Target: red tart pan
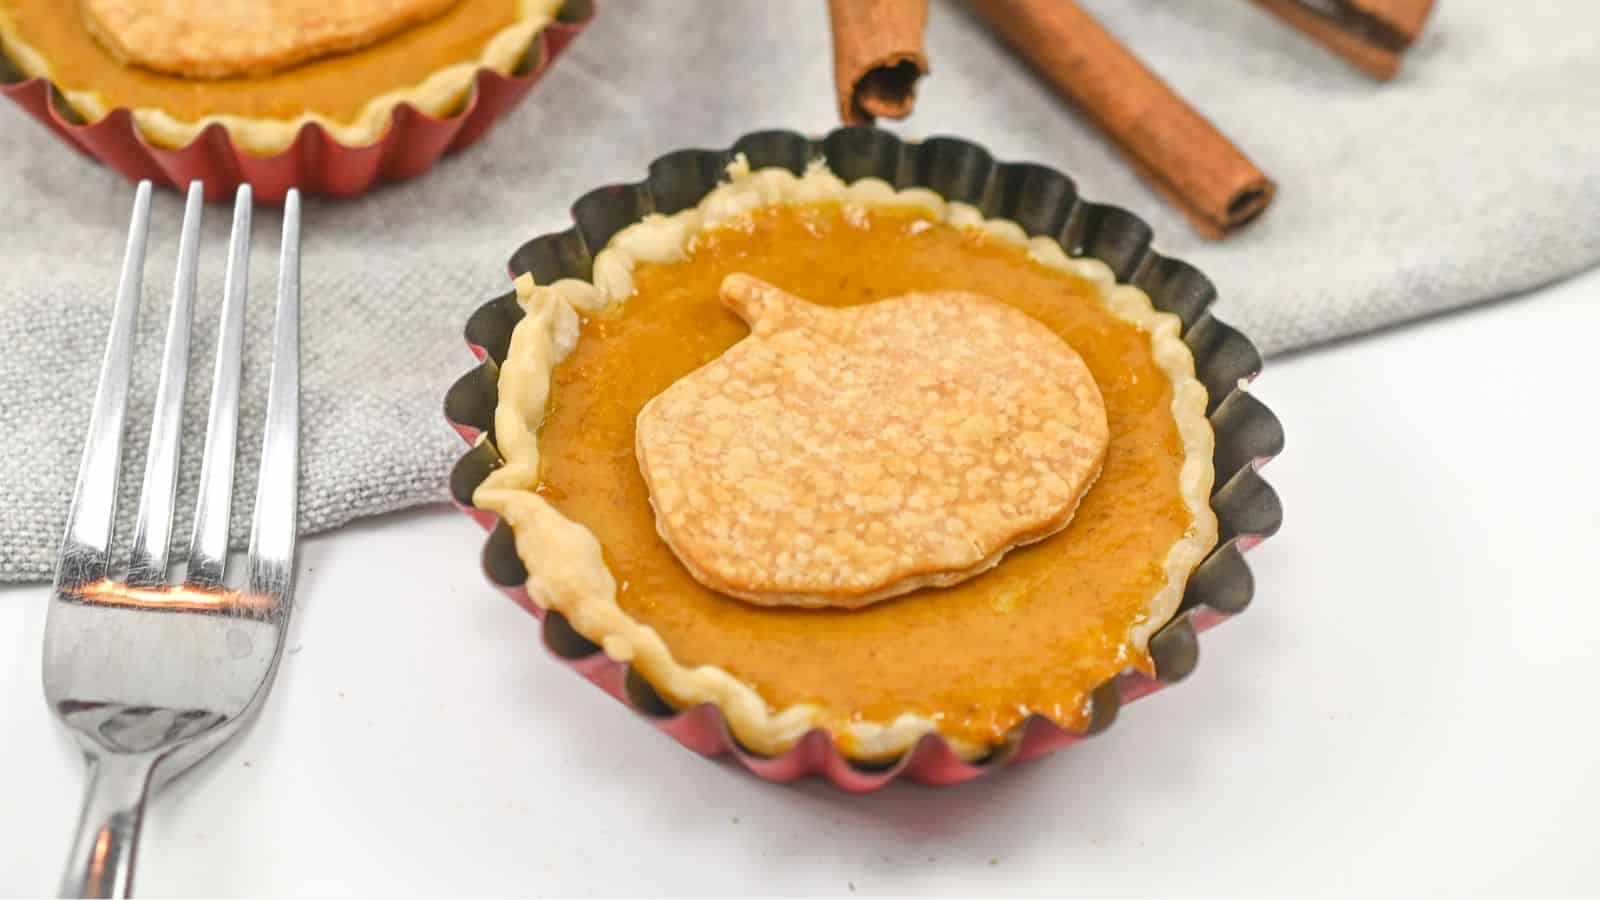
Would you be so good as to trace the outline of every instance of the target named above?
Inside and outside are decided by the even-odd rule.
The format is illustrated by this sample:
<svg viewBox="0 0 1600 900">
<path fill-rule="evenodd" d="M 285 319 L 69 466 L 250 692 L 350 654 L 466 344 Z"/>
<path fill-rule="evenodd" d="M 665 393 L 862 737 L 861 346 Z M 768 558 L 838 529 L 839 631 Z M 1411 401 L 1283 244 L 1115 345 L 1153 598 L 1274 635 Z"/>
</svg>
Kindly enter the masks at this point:
<svg viewBox="0 0 1600 900">
<path fill-rule="evenodd" d="M 352 198 L 365 193 L 381 180 L 403 180 L 422 174 L 447 153 L 467 147 L 479 138 L 542 77 L 573 39 L 590 23 L 596 11 L 595 0 L 567 0 L 560 15 L 537 36 L 519 66 L 508 76 L 489 69 L 480 71 L 459 110 L 448 117 L 433 117 L 405 103 L 395 109 L 390 125 L 381 140 L 368 146 L 348 146 L 337 141 L 315 122 L 304 126 L 288 149 L 270 156 L 255 155 L 237 147 L 222 124 L 212 124 L 187 146 L 175 149 L 152 145 L 136 126 L 130 110 L 119 107 L 95 123 L 85 123 L 47 79 L 22 77 L 0 49 L 0 91 L 74 148 L 135 181 L 145 179 L 172 186 L 202 180 L 209 200 L 230 198 L 241 183 L 252 183 L 257 201 L 277 205 L 290 187 L 337 198 Z"/>
</svg>

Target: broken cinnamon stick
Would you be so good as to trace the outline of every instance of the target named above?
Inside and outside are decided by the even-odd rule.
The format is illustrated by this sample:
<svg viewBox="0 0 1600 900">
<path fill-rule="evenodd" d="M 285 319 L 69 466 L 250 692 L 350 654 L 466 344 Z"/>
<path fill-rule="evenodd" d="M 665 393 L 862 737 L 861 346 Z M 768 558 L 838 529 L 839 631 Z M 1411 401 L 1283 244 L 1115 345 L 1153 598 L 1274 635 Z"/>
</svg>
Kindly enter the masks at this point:
<svg viewBox="0 0 1600 900">
<path fill-rule="evenodd" d="M 879 116 L 898 119 L 908 116 L 914 106 L 916 81 L 929 70 L 922 42 L 928 11 L 928 0 L 830 0 L 836 87 L 841 120 L 846 124 L 870 124 Z"/>
<path fill-rule="evenodd" d="M 1251 160 L 1072 0 L 971 0 L 971 5 L 993 29 L 1055 87 L 1093 118 L 1132 160 L 1137 170 L 1190 218 L 1198 231 L 1209 237 L 1218 238 L 1256 218 L 1271 202 L 1276 186 Z"/>
<path fill-rule="evenodd" d="M 1433 0 L 1318 0 L 1254 0 L 1257 4 L 1377 80 L 1390 80 L 1399 69 L 1403 53 L 1417 38 L 1432 8 Z"/>
</svg>

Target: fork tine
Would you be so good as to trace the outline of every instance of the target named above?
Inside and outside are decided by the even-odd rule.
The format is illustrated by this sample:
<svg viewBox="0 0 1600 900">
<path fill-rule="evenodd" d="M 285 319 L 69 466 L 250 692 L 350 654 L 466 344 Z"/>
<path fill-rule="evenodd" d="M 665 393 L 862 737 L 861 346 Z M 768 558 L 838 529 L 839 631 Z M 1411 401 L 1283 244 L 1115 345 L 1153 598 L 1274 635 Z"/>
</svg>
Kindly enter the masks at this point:
<svg viewBox="0 0 1600 900">
<path fill-rule="evenodd" d="M 244 312 L 248 286 L 248 268 L 252 213 L 252 196 L 249 184 L 243 184 L 237 190 L 225 277 L 224 299 L 216 354 L 193 532 L 190 546 L 187 577 L 189 584 L 206 589 L 222 586 L 227 556 L 237 427 Z"/>
<path fill-rule="evenodd" d="M 248 589 L 255 595 L 276 595 L 286 599 L 293 566 L 297 511 L 299 407 L 300 195 L 291 188 L 285 199 L 280 257 L 279 286 L 274 333 L 272 367 L 248 561 Z"/>
<path fill-rule="evenodd" d="M 133 335 L 137 316 L 149 223 L 152 184 L 148 180 L 138 183 L 113 314 L 73 499 L 69 511 L 56 577 L 57 588 L 96 580 L 106 575 L 116 500 L 122 440 L 131 368 Z"/>
<path fill-rule="evenodd" d="M 197 276 L 199 232 L 204 195 L 201 181 L 190 182 L 181 235 L 178 264 L 151 429 L 127 582 L 136 587 L 154 586 L 164 582 L 168 559 L 177 476 L 180 457 L 180 429 L 187 376 L 192 308 Z"/>
</svg>

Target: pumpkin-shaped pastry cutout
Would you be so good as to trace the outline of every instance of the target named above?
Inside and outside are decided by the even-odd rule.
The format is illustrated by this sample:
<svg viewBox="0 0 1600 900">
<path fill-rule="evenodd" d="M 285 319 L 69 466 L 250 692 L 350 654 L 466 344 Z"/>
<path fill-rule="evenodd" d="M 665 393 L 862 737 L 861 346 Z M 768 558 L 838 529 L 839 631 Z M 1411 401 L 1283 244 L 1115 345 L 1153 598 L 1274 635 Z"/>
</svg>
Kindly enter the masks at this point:
<svg viewBox="0 0 1600 900">
<path fill-rule="evenodd" d="M 356 49 L 443 14 L 459 0 L 82 0 L 82 12 L 89 30 L 120 61 L 168 74 L 194 78 L 214 78 L 263 75 L 332 53 Z"/>
<path fill-rule="evenodd" d="M 649 490 L 658 532 L 694 577 L 710 588 L 757 604 L 854 608 L 925 587 L 952 585 L 996 565 L 1007 551 L 1063 530 L 1101 469 L 1109 438 L 1103 399 L 1084 361 L 1060 336 L 1019 310 L 979 294 L 951 291 L 914 293 L 849 308 L 822 307 L 747 275 L 733 273 L 722 282 L 720 298 L 749 324 L 752 333 L 717 359 L 683 378 L 646 404 L 637 418 L 636 456 Z"/>
</svg>

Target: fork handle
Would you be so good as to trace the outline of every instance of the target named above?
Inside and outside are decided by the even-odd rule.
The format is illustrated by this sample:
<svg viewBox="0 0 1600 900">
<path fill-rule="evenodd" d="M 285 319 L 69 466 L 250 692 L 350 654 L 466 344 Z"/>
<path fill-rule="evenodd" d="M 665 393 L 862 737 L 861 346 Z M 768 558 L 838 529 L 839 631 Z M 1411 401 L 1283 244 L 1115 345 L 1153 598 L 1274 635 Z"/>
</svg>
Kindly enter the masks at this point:
<svg viewBox="0 0 1600 900">
<path fill-rule="evenodd" d="M 88 775 L 84 801 L 77 832 L 60 887 L 60 897 L 130 897 L 137 845 L 152 774 L 157 758 L 154 754 L 87 753 Z"/>
</svg>

